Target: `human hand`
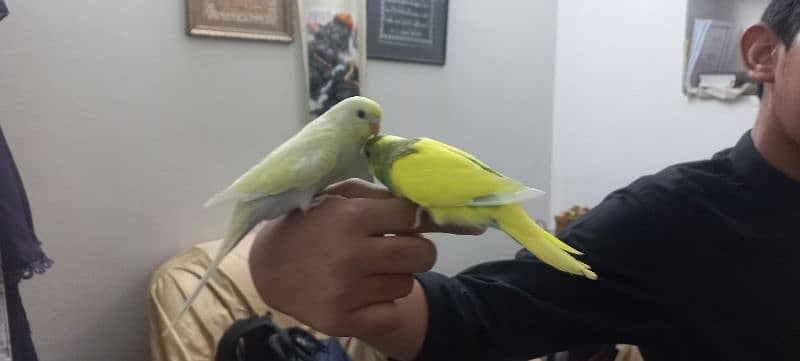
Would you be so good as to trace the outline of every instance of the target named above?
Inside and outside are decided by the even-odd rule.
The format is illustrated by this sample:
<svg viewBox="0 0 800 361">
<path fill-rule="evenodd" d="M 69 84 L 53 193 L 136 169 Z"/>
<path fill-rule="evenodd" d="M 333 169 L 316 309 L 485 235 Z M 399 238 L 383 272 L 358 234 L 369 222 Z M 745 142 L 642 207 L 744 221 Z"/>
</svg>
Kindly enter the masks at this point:
<svg viewBox="0 0 800 361">
<path fill-rule="evenodd" d="M 480 229 L 436 226 L 425 216 L 420 229 L 413 229 L 416 206 L 407 200 L 396 198 L 385 189 L 361 180 L 350 180 L 331 186 L 325 193 L 342 197 L 330 197 L 304 214 L 295 212 L 267 224 L 257 235 L 250 253 L 250 268 L 257 290 L 265 302 L 273 308 L 329 335 L 365 337 L 388 333 L 403 323 L 404 315 L 399 310 L 397 300 L 406 296 L 416 287 L 413 274 L 430 270 L 436 261 L 436 249 L 431 241 L 423 237 L 419 233 L 440 232 L 477 235 L 484 232 Z"/>
</svg>

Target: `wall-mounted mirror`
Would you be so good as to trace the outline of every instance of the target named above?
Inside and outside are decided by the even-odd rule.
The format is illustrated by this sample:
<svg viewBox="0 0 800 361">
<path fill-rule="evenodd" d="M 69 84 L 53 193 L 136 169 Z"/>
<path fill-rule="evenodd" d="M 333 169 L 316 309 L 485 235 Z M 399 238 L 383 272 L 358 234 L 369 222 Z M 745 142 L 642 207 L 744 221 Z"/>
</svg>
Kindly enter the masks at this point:
<svg viewBox="0 0 800 361">
<path fill-rule="evenodd" d="M 746 27 L 758 21 L 769 0 L 688 0 L 686 23 L 686 42 L 683 87 L 685 93 L 690 96 L 728 100 L 756 94 L 756 86 L 747 76 L 740 57 L 739 38 Z"/>
</svg>

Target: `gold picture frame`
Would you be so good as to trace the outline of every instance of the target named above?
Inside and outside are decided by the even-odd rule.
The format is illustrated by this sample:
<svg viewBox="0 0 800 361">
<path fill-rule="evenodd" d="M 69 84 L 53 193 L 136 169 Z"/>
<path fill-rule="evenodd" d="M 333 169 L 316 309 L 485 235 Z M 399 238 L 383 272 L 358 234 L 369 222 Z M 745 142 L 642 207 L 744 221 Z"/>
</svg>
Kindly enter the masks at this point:
<svg viewBox="0 0 800 361">
<path fill-rule="evenodd" d="M 294 0 L 186 0 L 187 20 L 187 34 L 195 36 L 200 36 L 282 42 L 293 42 L 293 17 L 295 6 Z"/>
</svg>

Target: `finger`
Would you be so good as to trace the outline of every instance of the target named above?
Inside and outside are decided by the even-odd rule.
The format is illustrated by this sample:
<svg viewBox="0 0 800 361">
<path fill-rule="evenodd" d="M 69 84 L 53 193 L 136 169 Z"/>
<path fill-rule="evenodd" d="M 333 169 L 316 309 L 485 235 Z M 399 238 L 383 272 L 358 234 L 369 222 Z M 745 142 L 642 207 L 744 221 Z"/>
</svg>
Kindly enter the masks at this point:
<svg viewBox="0 0 800 361">
<path fill-rule="evenodd" d="M 406 274 L 426 272 L 434 266 L 437 256 L 437 251 L 433 242 L 423 237 L 405 236 L 386 236 L 384 237 L 371 237 L 365 242 L 358 245 L 367 256 L 359 258 L 359 264 L 353 264 L 354 268 L 366 271 L 371 274 L 389 274 L 402 273 Z"/>
<path fill-rule="evenodd" d="M 393 194 L 385 188 L 373 183 L 357 178 L 354 178 L 336 183 L 330 186 L 323 191 L 323 193 L 328 194 L 339 195 L 348 198 L 394 198 Z"/>
<path fill-rule="evenodd" d="M 354 311 L 349 317 L 350 324 L 352 328 L 350 331 L 355 333 L 356 336 L 367 335 L 377 335 L 386 334 L 396 329 L 403 321 L 401 312 L 396 301 L 388 301 L 367 305 Z"/>
<path fill-rule="evenodd" d="M 420 227 L 416 232 L 423 233 L 447 233 L 459 235 L 480 235 L 486 232 L 486 227 L 475 226 L 457 225 L 454 224 L 450 225 L 439 225 L 435 223 L 427 212 L 423 212 L 422 222 Z"/>
<path fill-rule="evenodd" d="M 342 200 L 342 206 L 337 209 L 339 217 L 350 222 L 358 231 L 365 235 L 382 235 L 388 233 L 394 234 L 401 233 L 413 233 L 414 212 L 415 206 L 407 200 L 396 198 L 375 199 L 371 198 L 357 198 L 357 199 Z"/>
<path fill-rule="evenodd" d="M 350 310 L 358 309 L 370 304 L 392 301 L 406 296 L 412 291 L 414 283 L 414 276 L 411 274 L 380 274 L 378 275 L 371 275 L 360 280 L 353 288 L 348 291 L 348 300 L 353 303 L 342 306 Z"/>
<path fill-rule="evenodd" d="M 417 228 L 414 227 L 417 205 L 407 200 L 398 198 L 390 199 L 364 199 L 352 200 L 352 211 L 356 212 L 353 216 L 360 228 L 365 230 L 371 235 L 396 234 L 437 233 L 448 233 L 468 235 L 478 235 L 484 232 L 486 228 L 462 226 L 440 226 L 434 223 L 427 214 L 423 213 L 421 225 Z"/>
</svg>

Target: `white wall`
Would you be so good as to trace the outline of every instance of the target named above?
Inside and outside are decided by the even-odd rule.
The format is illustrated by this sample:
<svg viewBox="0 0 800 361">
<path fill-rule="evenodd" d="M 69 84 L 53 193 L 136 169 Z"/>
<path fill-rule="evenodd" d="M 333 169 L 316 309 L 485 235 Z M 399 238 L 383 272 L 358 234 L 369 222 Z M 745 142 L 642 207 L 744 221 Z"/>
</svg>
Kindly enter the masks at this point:
<svg viewBox="0 0 800 361">
<path fill-rule="evenodd" d="M 681 85 L 686 8 L 686 1 L 609 0 L 600 2 L 585 0 L 560 0 L 558 11 L 554 127 L 552 212 L 559 212 L 575 204 L 594 206 L 608 193 L 631 182 L 640 176 L 655 172 L 673 163 L 707 158 L 717 151 L 733 145 L 755 119 L 757 104 L 751 99 L 734 104 L 725 104 L 714 101 L 690 101 L 682 94 Z"/>
<path fill-rule="evenodd" d="M 49 273 L 22 283 L 22 290 L 41 360 L 141 360 L 147 356 L 145 289 L 151 273 L 165 259 L 194 243 L 216 238 L 224 228 L 227 209 L 202 209 L 205 199 L 300 126 L 301 107 L 300 68 L 295 47 L 250 42 L 190 40 L 184 35 L 183 2 L 158 0 L 127 2 L 95 0 L 69 1 L 8 1 L 11 15 L 0 23 L 0 104 L 2 124 L 29 192 L 38 233 L 55 264 Z"/>
<path fill-rule="evenodd" d="M 9 0 L 12 14 L 0 24 L 0 104 L 2 124 L 29 192 L 38 233 L 56 264 L 49 273 L 24 282 L 22 290 L 41 360 L 142 360 L 147 354 L 145 289 L 151 272 L 168 257 L 193 244 L 221 236 L 229 210 L 201 208 L 202 202 L 301 126 L 303 107 L 298 45 L 190 38 L 185 37 L 183 1 L 148 0 L 131 2 L 38 0 L 34 1 Z M 435 137 L 467 148 L 508 174 L 547 190 L 550 186 L 551 112 L 554 61 L 555 1 L 508 0 L 503 7 L 480 0 L 451 1 L 448 61 L 445 67 L 372 61 L 368 67 L 370 93 L 386 107 L 385 130 L 403 135 Z M 495 233 L 474 240 L 435 237 L 440 246 L 438 270 L 450 273 L 479 261 L 510 256 L 518 247 L 508 239 Z M 547 197 L 529 204 L 535 216 L 544 218 L 549 208 Z"/>
</svg>

